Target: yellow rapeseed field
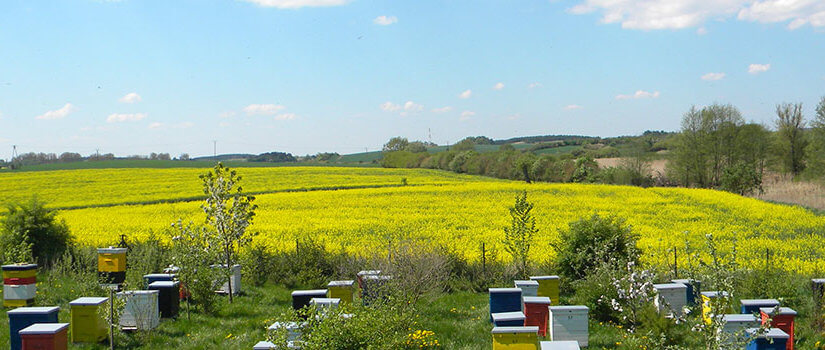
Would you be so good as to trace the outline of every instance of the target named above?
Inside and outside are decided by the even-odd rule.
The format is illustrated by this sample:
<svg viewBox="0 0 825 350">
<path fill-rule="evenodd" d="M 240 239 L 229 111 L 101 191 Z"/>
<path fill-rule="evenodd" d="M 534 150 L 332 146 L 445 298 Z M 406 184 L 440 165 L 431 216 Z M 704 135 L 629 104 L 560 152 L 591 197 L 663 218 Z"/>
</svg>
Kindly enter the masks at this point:
<svg viewBox="0 0 825 350">
<path fill-rule="evenodd" d="M 323 243 L 330 249 L 364 255 L 381 254 L 391 245 L 408 239 L 445 247 L 470 260 L 480 259 L 482 242 L 504 259 L 508 258 L 501 248 L 502 228 L 508 224 L 508 209 L 518 191 L 527 190 L 529 200 L 534 203 L 539 232 L 531 254 L 534 261 L 543 261 L 553 256 L 552 244 L 571 221 L 597 213 L 601 215 L 614 215 L 624 218 L 640 236 L 639 246 L 645 251 L 646 262 L 661 266 L 672 263 L 673 255 L 668 250 L 677 247 L 680 266 L 695 264 L 695 258 L 688 259 L 686 244 L 702 258 L 706 233 L 721 238 L 723 251 L 732 251 L 734 238 L 741 264 L 755 268 L 764 267 L 765 249 L 771 249 L 771 263 L 786 269 L 808 274 L 825 273 L 825 218 L 802 208 L 773 204 L 714 190 L 667 188 L 646 189 L 621 186 L 570 184 L 527 184 L 457 176 L 447 173 L 410 170 L 319 168 L 299 176 L 289 173 L 297 168 L 277 168 L 283 179 L 262 184 L 256 182 L 258 178 L 268 178 L 266 171 L 258 177 L 247 175 L 261 169 L 243 169 L 238 172 L 245 176 L 246 188 L 262 190 L 274 185 L 283 188 L 310 187 L 314 184 L 365 184 L 371 181 L 397 183 L 405 176 L 412 186 L 262 194 L 258 196 L 259 210 L 251 229 L 260 232 L 255 242 L 276 250 L 294 249 L 296 238 L 309 237 Z M 178 219 L 200 223 L 204 220 L 197 201 L 187 202 L 63 210 L 60 215 L 82 243 L 99 246 L 116 242 L 120 234 L 139 240 L 153 232 L 159 235 Z M 193 170 L 187 181 L 175 182 L 193 192 L 198 190 L 200 170 Z M 123 190 L 114 185 L 112 192 L 128 193 L 129 183 L 122 183 Z M 92 201 L 107 202 L 106 193 Z M 163 193 L 174 193 L 168 187 Z"/>
</svg>

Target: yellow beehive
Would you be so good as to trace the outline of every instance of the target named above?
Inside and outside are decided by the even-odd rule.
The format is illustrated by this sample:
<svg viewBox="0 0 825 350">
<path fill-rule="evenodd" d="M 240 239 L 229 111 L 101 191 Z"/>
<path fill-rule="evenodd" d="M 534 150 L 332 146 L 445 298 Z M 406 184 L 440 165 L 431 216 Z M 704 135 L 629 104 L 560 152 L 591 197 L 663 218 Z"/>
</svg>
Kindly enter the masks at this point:
<svg viewBox="0 0 825 350">
<path fill-rule="evenodd" d="M 117 248 L 109 247 L 107 248 L 98 248 L 98 277 L 104 284 L 120 284 L 125 281 L 126 269 L 126 248 Z"/>
<path fill-rule="evenodd" d="M 345 305 L 351 303 L 353 300 L 354 289 L 353 291 L 354 281 L 352 280 L 344 280 L 342 281 L 333 281 L 329 282 L 327 287 L 328 293 L 327 292 L 328 298 L 336 298 L 340 299 L 341 304 Z"/>
<path fill-rule="evenodd" d="M 528 327 L 494 327 L 492 331 L 493 350 L 537 350 L 539 345 L 538 338 L 538 327 L 534 326 L 530 326 Z"/>
<path fill-rule="evenodd" d="M 98 309 L 105 304 L 108 298 L 102 297 L 81 297 L 70 302 L 71 316 L 71 341 L 74 343 L 82 342 L 91 343 L 96 343 L 104 340 L 107 336 L 107 323 Z"/>
<path fill-rule="evenodd" d="M 537 281 L 539 285 L 537 293 L 538 296 L 549 297 L 551 300 L 551 305 L 555 306 L 560 305 L 559 300 L 560 293 L 559 292 L 559 277 L 554 275 L 550 276 L 531 276 L 530 279 Z"/>
</svg>

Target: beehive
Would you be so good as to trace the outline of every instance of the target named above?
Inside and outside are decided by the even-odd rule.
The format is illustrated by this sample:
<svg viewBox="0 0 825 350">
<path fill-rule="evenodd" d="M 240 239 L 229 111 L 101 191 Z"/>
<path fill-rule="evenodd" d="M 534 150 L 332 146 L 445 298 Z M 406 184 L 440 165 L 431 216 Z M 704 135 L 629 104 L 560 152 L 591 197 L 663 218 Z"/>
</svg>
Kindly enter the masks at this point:
<svg viewBox="0 0 825 350">
<path fill-rule="evenodd" d="M 10 339 L 10 350 L 21 350 L 21 340 L 19 331 L 36 323 L 58 323 L 58 317 L 59 307 L 21 307 L 8 311 Z"/>
<path fill-rule="evenodd" d="M 66 350 L 68 347 L 68 323 L 36 323 L 19 331 L 23 350 Z"/>
<path fill-rule="evenodd" d="M 675 279 L 670 282 L 683 284 L 687 287 L 686 292 L 686 300 L 688 306 L 693 306 L 698 304 L 701 300 L 700 294 L 701 292 L 701 282 L 697 280 L 691 279 Z"/>
<path fill-rule="evenodd" d="M 367 275 L 362 277 L 363 282 L 362 301 L 365 305 L 369 305 L 379 300 L 384 300 L 389 294 L 388 283 L 392 278 L 392 276 L 386 275 Z"/>
<path fill-rule="evenodd" d="M 578 342 L 574 341 L 541 341 L 540 344 L 540 350 L 580 350 Z"/>
<path fill-rule="evenodd" d="M 230 290 L 230 282 L 231 280 L 231 290 L 233 295 L 236 295 L 242 292 L 241 283 L 241 265 L 236 264 L 232 266 L 231 271 L 230 280 L 227 280 L 224 276 L 225 271 L 227 264 L 223 264 L 219 265 L 212 265 L 211 267 L 214 269 L 220 269 L 223 271 L 217 272 L 216 280 L 223 281 L 221 287 L 214 292 L 221 294 L 229 294 Z"/>
<path fill-rule="evenodd" d="M 525 316 L 520 310 L 515 312 L 511 312 L 493 313 L 492 315 L 493 323 L 495 327 L 515 327 L 524 326 Z"/>
<path fill-rule="evenodd" d="M 823 297 L 825 297 L 825 279 L 822 278 L 818 279 L 811 279 L 811 285 L 813 293 L 814 299 L 817 305 L 821 305 L 823 302 Z"/>
<path fill-rule="evenodd" d="M 354 291 L 353 292 L 354 280 L 342 280 L 340 281 L 332 281 L 327 284 L 328 295 L 326 295 L 330 298 L 337 298 L 341 300 L 341 304 L 345 304 L 344 305 L 352 303 Z"/>
<path fill-rule="evenodd" d="M 547 332 L 547 327 L 549 319 L 549 311 L 548 307 L 553 303 L 549 297 L 534 297 L 526 296 L 522 298 L 523 300 L 525 318 L 524 326 L 535 326 L 539 328 L 538 333 L 539 336 L 546 336 Z"/>
<path fill-rule="evenodd" d="M 789 344 L 792 346 L 789 335 L 780 329 L 776 328 L 772 328 L 763 334 L 759 334 L 759 328 L 751 328 L 746 331 L 752 336 L 756 337 L 748 343 L 746 350 L 786 350 Z"/>
<path fill-rule="evenodd" d="M 522 289 L 522 296 L 538 296 L 538 292 L 539 282 L 532 280 L 515 280 L 514 283 L 515 288 L 519 288 Z"/>
<path fill-rule="evenodd" d="M 325 312 L 328 310 L 338 309 L 341 300 L 337 298 L 312 298 L 310 301 L 310 305 L 315 307 L 319 309 L 320 311 Z"/>
<path fill-rule="evenodd" d="M 361 270 L 363 271 L 359 271 L 356 275 L 356 279 L 358 284 L 359 291 L 363 292 L 364 287 L 363 282 L 363 278 L 366 276 L 371 276 L 379 275 L 381 274 L 381 270 Z"/>
<path fill-rule="evenodd" d="M 654 304 L 659 312 L 663 312 L 670 316 L 682 314 L 685 306 L 687 305 L 686 292 L 687 286 L 681 283 L 668 283 L 666 284 L 654 284 L 654 288 L 657 294 L 654 300 Z"/>
<path fill-rule="evenodd" d="M 158 326 L 159 322 L 159 308 L 158 303 L 159 291 L 155 290 L 139 290 L 135 291 L 127 291 L 117 293 L 117 297 L 126 300 L 120 317 L 119 324 L 122 329 L 137 330 L 150 330 Z"/>
<path fill-rule="evenodd" d="M 726 314 L 722 316 L 724 321 L 724 326 L 723 331 L 731 333 L 739 332 L 751 328 L 755 328 L 759 327 L 761 323 L 761 319 L 752 314 Z"/>
<path fill-rule="evenodd" d="M 538 344 L 537 327 L 525 327 L 494 327 L 491 332 L 493 343 L 493 350 L 534 350 L 538 349 Z"/>
<path fill-rule="evenodd" d="M 780 329 L 786 333 L 788 337 L 786 349 L 789 350 L 793 350 L 794 346 L 795 320 L 797 313 L 795 310 L 787 307 L 781 307 L 775 308 L 760 308 L 760 312 L 762 324 L 766 326 L 770 320 L 770 327 Z"/>
<path fill-rule="evenodd" d="M 325 298 L 327 294 L 327 289 L 317 289 L 315 290 L 296 290 L 291 293 L 292 299 L 292 305 L 294 310 L 299 310 L 310 305 L 311 299 L 316 298 Z"/>
<path fill-rule="evenodd" d="M 177 274 L 167 273 L 157 273 L 153 274 L 147 274 L 143 276 L 144 282 L 144 288 L 148 288 L 151 283 L 161 281 L 175 281 L 177 277 Z"/>
<path fill-rule="evenodd" d="M 105 297 L 81 297 L 70 302 L 71 320 L 70 324 L 71 336 L 71 341 L 74 343 L 84 342 L 89 343 L 96 343 L 104 340 L 107 336 L 107 322 L 99 311 L 99 308 L 106 305 L 105 304 L 109 299 Z"/>
<path fill-rule="evenodd" d="M 277 349 L 277 348 L 274 343 L 267 341 L 260 341 L 253 346 L 253 350 L 268 350 Z"/>
<path fill-rule="evenodd" d="M 180 293 L 179 282 L 175 281 L 157 281 L 151 283 L 148 287 L 149 290 L 158 290 L 158 307 L 162 318 L 173 318 L 178 316 L 180 305 Z"/>
<path fill-rule="evenodd" d="M 555 341 L 560 340 L 570 340 L 577 341 L 580 347 L 584 347 L 588 346 L 589 334 L 588 314 L 589 310 L 587 306 L 580 305 L 576 306 L 549 306 L 549 321 L 548 328 L 551 340 Z"/>
<path fill-rule="evenodd" d="M 539 286 L 537 292 L 537 296 L 549 297 L 551 299 L 552 305 L 559 305 L 559 277 L 554 275 L 550 275 L 548 276 L 531 276 L 530 279 L 538 282 Z"/>
<path fill-rule="evenodd" d="M 4 307 L 20 307 L 33 305 L 36 294 L 36 276 L 37 264 L 12 264 L 12 265 L 2 265 Z"/>
<path fill-rule="evenodd" d="M 723 292 L 713 291 L 709 291 L 705 292 L 701 292 L 702 304 L 702 315 L 703 319 L 706 324 L 710 324 L 712 322 L 711 317 L 714 308 L 713 303 L 717 298 L 722 297 L 727 297 L 729 293 L 722 291 Z M 721 314 L 729 312 L 729 310 L 716 310 Z"/>
<path fill-rule="evenodd" d="M 522 311 L 522 290 L 518 288 L 488 288 L 489 296 L 489 302 L 490 320 L 492 323 L 492 314 L 494 313 L 509 312 Z"/>
<path fill-rule="evenodd" d="M 268 327 L 268 331 L 273 332 L 279 332 L 281 331 L 286 332 L 286 341 L 297 341 L 301 339 L 300 325 L 295 322 L 276 322 Z"/>
<path fill-rule="evenodd" d="M 106 248 L 97 248 L 98 258 L 98 279 L 103 285 L 112 284 L 119 285 L 124 283 L 126 275 L 126 258 L 127 248 L 119 248 L 110 247 Z"/>
<path fill-rule="evenodd" d="M 760 308 L 772 308 L 780 305 L 779 301 L 775 299 L 742 299 L 740 301 L 742 314 L 756 314 L 760 313 Z"/>
</svg>

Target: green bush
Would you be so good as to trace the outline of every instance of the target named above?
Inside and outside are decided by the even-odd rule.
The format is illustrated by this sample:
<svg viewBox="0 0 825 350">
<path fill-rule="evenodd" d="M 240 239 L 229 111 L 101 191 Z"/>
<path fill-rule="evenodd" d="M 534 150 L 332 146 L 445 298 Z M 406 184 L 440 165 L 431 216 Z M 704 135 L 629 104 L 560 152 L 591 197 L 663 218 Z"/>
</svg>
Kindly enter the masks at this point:
<svg viewBox="0 0 825 350">
<path fill-rule="evenodd" d="M 0 235 L 0 247 L 4 253 L 8 252 L 25 250 L 25 243 L 30 244 L 31 254 L 38 264 L 45 266 L 50 266 L 52 262 L 60 256 L 74 244 L 68 228 L 64 221 L 56 219 L 57 211 L 45 208 L 45 203 L 34 197 L 28 202 L 21 204 L 11 204 L 7 206 L 7 211 L 2 220 L 2 225 Z M 17 255 L 26 255 L 22 253 Z"/>
<path fill-rule="evenodd" d="M 623 220 L 613 216 L 605 217 L 595 214 L 588 218 L 584 218 L 571 223 L 568 230 L 561 230 L 558 243 L 554 245 L 556 249 L 555 264 L 562 276 L 572 281 L 582 279 L 599 267 L 606 264 L 617 264 L 624 267 L 628 262 L 638 263 L 640 251 L 636 246 L 637 236 Z"/>
</svg>

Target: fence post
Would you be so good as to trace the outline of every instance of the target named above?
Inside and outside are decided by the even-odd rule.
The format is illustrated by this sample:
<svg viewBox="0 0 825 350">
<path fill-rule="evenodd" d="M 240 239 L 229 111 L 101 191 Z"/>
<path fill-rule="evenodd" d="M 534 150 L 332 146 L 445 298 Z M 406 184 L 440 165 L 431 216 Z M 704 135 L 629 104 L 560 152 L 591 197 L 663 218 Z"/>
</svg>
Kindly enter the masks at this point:
<svg viewBox="0 0 825 350">
<path fill-rule="evenodd" d="M 300 255 L 299 254 L 299 241 L 297 238 L 295 241 L 296 252 L 296 256 Z"/>
<path fill-rule="evenodd" d="M 768 248 L 766 248 L 765 259 L 765 270 L 766 272 L 769 270 L 770 260 L 770 249 Z"/>
<path fill-rule="evenodd" d="M 673 249 L 674 261 L 674 279 L 678 279 L 678 264 L 677 253 L 677 249 L 674 245 Z"/>
<path fill-rule="evenodd" d="M 486 275 L 486 249 L 485 244 L 486 243 L 482 242 L 482 269 L 484 274 Z"/>
</svg>

